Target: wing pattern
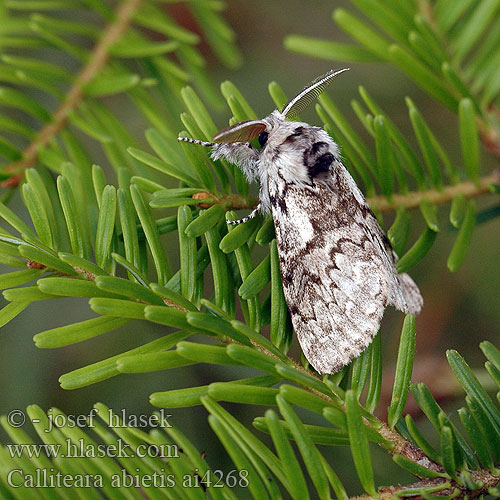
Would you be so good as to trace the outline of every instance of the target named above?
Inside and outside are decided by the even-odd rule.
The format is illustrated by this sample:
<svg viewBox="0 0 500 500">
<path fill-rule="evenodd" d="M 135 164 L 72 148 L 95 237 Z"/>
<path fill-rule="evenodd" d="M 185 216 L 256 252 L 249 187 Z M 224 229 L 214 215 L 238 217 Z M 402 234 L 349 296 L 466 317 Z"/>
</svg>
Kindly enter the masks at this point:
<svg viewBox="0 0 500 500">
<path fill-rule="evenodd" d="M 370 343 L 378 331 L 385 307 L 390 304 L 405 312 L 418 312 L 423 304 L 417 287 L 408 275 L 398 275 L 395 266 L 395 256 L 377 221 L 350 175 L 337 159 L 331 174 L 308 185 L 295 185 L 278 181 L 270 185 L 271 204 L 274 218 L 284 292 L 296 334 L 306 357 L 319 373 L 334 373 L 363 351 Z"/>
</svg>

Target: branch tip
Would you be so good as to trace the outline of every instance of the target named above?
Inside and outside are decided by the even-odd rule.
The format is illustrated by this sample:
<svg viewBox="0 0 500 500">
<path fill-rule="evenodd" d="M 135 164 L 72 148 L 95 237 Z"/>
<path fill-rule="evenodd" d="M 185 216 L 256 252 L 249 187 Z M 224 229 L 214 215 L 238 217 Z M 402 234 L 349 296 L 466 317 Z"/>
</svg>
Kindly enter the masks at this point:
<svg viewBox="0 0 500 500">
<path fill-rule="evenodd" d="M 14 175 L 0 184 L 4 187 L 11 188 L 17 186 L 22 179 L 25 170 L 35 165 L 40 150 L 47 145 L 64 126 L 71 112 L 77 108 L 83 97 L 84 87 L 101 71 L 108 61 L 111 47 L 115 44 L 128 28 L 134 15 L 144 0 L 126 0 L 117 7 L 115 19 L 105 30 L 102 36 L 91 52 L 88 62 L 82 69 L 67 93 L 65 99 L 55 113 L 52 121 L 41 128 L 36 137 L 24 150 L 22 159 L 6 167 L 6 171 Z"/>
</svg>

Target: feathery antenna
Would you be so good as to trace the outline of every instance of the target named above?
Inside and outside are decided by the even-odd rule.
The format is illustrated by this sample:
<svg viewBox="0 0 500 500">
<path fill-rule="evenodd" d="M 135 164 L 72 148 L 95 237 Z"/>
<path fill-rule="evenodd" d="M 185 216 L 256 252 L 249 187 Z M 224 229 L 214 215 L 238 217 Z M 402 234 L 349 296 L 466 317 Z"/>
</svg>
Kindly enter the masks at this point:
<svg viewBox="0 0 500 500">
<path fill-rule="evenodd" d="M 281 113 L 286 119 L 297 115 L 310 105 L 325 89 L 337 76 L 344 72 L 349 70 L 349 68 L 345 68 L 337 71 L 332 70 L 322 76 L 321 76 L 308 85 L 295 97 L 288 102 Z"/>
</svg>

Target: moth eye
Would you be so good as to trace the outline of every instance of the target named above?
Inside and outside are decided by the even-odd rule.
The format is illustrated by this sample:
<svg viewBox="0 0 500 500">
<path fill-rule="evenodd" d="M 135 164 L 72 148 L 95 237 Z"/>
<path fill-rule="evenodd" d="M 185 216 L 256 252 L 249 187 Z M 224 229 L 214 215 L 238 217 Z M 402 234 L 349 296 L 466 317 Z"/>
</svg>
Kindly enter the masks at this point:
<svg viewBox="0 0 500 500">
<path fill-rule="evenodd" d="M 264 147 L 267 141 L 268 137 L 268 132 L 264 131 L 260 133 L 258 137 L 258 141 L 262 148 L 263 147 Z"/>
</svg>

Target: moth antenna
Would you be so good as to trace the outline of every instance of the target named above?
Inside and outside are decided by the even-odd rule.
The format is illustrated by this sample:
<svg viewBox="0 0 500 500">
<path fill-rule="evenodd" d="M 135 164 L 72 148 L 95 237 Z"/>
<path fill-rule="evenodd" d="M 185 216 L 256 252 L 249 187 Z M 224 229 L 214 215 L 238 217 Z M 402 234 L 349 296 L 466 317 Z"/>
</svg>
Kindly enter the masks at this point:
<svg viewBox="0 0 500 500">
<path fill-rule="evenodd" d="M 230 225 L 237 225 L 243 223 L 245 223 L 257 216 L 258 213 L 261 207 L 261 206 L 260 202 L 255 209 L 247 216 L 240 219 L 234 220 L 227 220 L 226 223 Z"/>
<path fill-rule="evenodd" d="M 200 145 L 206 147 L 212 147 L 217 145 L 216 143 L 212 142 L 203 141 L 186 137 L 179 137 L 176 139 L 180 142 L 188 142 L 194 144 Z"/>
<path fill-rule="evenodd" d="M 305 87 L 299 94 L 289 101 L 283 109 L 281 115 L 286 118 L 290 118 L 299 114 L 313 102 L 337 76 L 344 72 L 349 70 L 349 68 L 345 68 L 337 71 L 332 70 L 321 76 Z"/>
</svg>

